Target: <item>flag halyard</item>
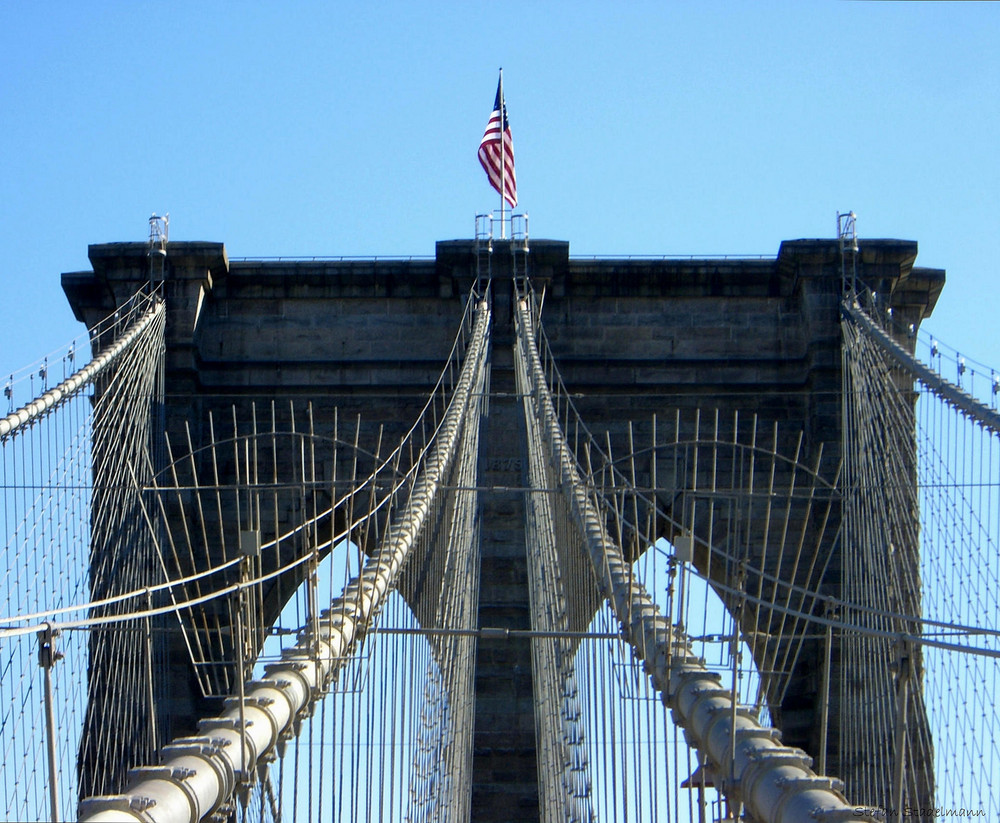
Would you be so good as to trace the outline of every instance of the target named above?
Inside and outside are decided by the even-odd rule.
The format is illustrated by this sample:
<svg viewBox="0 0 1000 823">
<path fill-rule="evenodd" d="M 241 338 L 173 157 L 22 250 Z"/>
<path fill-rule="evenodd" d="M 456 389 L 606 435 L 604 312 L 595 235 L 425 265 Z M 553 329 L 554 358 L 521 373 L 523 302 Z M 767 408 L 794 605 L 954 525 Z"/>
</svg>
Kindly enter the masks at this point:
<svg viewBox="0 0 1000 823">
<path fill-rule="evenodd" d="M 502 78 L 498 85 L 495 103 L 484 134 L 479 146 L 478 156 L 492 186 L 512 208 L 517 205 L 517 194 L 512 137 L 505 102 L 502 95 Z"/>
</svg>

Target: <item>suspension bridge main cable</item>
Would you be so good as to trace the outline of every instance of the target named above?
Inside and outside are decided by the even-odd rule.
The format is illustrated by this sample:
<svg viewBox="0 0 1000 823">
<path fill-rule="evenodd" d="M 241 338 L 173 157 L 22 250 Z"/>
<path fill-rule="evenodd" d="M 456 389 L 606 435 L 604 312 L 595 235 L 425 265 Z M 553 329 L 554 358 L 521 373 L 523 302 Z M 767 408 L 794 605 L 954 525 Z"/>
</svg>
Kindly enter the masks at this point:
<svg viewBox="0 0 1000 823">
<path fill-rule="evenodd" d="M 1000 413 L 988 407 L 966 392 L 939 375 L 907 352 L 873 321 L 860 307 L 856 302 L 845 301 L 842 305 L 843 312 L 852 321 L 897 364 L 949 404 L 978 421 L 982 426 L 1000 435 Z"/>
<path fill-rule="evenodd" d="M 125 332 L 115 343 L 95 357 L 86 365 L 56 386 L 0 420 L 0 439 L 6 438 L 19 429 L 55 409 L 85 387 L 91 384 L 140 338 L 145 329 L 165 310 L 163 301 L 154 298 L 148 308 Z"/>
</svg>

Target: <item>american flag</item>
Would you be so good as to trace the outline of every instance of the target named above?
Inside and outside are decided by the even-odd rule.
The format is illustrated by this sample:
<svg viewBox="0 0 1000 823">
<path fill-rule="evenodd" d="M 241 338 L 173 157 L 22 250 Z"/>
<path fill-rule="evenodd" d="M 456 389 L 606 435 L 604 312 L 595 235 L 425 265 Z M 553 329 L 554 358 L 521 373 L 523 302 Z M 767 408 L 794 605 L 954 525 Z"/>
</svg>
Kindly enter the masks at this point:
<svg viewBox="0 0 1000 823">
<path fill-rule="evenodd" d="M 498 85 L 494 106 L 478 151 L 479 159 L 494 189 L 503 196 L 504 200 L 512 207 L 516 206 L 517 197 L 512 138 L 505 103 L 503 99 L 501 79 Z M 502 150 L 501 147 L 501 119 L 502 121 Z M 501 150 L 504 154 L 501 161 Z"/>
</svg>

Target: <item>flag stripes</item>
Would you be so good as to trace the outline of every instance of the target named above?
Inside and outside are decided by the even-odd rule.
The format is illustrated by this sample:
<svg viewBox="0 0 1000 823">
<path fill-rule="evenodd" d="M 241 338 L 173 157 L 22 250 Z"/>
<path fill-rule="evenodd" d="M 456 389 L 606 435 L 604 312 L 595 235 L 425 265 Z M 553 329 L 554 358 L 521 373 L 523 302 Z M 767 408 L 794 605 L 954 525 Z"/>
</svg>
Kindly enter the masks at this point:
<svg viewBox="0 0 1000 823">
<path fill-rule="evenodd" d="M 517 205 L 517 196 L 512 137 L 503 94 L 502 79 L 498 85 L 494 106 L 478 151 L 479 159 L 493 187 L 512 208 Z"/>
</svg>

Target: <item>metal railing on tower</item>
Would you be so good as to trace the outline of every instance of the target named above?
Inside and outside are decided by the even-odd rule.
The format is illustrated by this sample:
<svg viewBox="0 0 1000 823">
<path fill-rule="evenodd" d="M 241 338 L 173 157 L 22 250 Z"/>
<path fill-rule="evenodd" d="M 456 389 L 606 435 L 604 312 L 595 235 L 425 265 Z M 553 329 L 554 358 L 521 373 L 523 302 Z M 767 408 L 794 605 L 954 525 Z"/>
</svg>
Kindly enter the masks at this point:
<svg viewBox="0 0 1000 823">
<path fill-rule="evenodd" d="M 525 289 L 528 272 L 529 235 L 527 214 L 512 214 L 498 211 L 477 214 L 475 218 L 475 248 L 477 271 L 477 289 L 481 295 L 486 283 L 492 278 L 492 259 L 497 226 L 501 229 L 499 242 L 510 244 L 512 259 L 512 275 L 521 290 Z"/>
</svg>

